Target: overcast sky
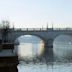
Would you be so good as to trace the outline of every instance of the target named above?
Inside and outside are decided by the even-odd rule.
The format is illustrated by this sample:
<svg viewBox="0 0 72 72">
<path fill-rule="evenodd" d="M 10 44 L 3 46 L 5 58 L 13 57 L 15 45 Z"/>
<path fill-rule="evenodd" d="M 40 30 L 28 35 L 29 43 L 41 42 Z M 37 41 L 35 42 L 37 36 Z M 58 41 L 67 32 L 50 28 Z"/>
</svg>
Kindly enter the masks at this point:
<svg viewBox="0 0 72 72">
<path fill-rule="evenodd" d="M 48 22 L 49 27 L 53 26 L 52 25 L 52 23 L 54 27 L 72 27 L 72 0 L 0 0 L 0 21 L 3 20 L 9 20 L 11 23 L 11 27 L 13 23 L 15 27 L 26 27 L 24 28 L 29 27 L 43 27 L 41 26 L 46 27 Z"/>
</svg>

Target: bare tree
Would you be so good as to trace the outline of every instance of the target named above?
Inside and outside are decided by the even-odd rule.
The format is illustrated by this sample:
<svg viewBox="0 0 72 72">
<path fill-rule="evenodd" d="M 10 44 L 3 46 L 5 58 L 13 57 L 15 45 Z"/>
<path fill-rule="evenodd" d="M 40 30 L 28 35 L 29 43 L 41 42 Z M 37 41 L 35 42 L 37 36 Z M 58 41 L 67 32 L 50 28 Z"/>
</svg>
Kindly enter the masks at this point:
<svg viewBox="0 0 72 72">
<path fill-rule="evenodd" d="M 2 32 L 2 41 L 3 43 L 8 42 L 8 33 L 10 28 L 9 23 L 10 25 L 9 21 L 2 21 L 2 30 L 1 28 Z"/>
</svg>

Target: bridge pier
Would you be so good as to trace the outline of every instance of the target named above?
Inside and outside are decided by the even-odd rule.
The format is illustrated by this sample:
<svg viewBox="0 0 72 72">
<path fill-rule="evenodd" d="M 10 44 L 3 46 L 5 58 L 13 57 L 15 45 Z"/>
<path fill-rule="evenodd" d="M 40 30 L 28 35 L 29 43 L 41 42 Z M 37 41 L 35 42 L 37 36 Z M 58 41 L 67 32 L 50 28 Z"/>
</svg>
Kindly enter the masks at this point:
<svg viewBox="0 0 72 72">
<path fill-rule="evenodd" d="M 44 55 L 46 56 L 44 56 L 46 60 L 46 62 L 53 62 L 54 61 L 53 54 L 53 45 L 48 45 L 48 43 L 45 43 L 45 54 Z"/>
</svg>

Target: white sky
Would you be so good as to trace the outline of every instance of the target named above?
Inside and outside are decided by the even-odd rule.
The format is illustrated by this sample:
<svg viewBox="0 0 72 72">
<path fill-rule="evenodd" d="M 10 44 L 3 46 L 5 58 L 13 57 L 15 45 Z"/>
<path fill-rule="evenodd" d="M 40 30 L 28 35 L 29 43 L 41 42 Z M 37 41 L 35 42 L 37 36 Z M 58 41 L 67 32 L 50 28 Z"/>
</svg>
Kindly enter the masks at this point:
<svg viewBox="0 0 72 72">
<path fill-rule="evenodd" d="M 50 28 L 51 27 L 53 22 L 53 26 L 56 27 L 72 27 L 72 0 L 0 0 L 0 21 L 3 20 L 9 20 L 11 23 L 11 27 L 13 23 L 15 27 L 26 27 L 24 28 L 31 27 L 43 27 L 41 26 L 46 27 L 47 25 L 47 21 Z"/>
</svg>

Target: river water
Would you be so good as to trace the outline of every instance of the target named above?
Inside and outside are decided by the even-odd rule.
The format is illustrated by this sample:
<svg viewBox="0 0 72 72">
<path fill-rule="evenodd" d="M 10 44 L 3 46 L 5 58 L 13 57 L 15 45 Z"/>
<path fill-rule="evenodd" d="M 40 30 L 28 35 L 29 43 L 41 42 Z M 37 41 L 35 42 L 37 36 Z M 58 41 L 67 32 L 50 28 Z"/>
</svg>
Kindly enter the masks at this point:
<svg viewBox="0 0 72 72">
<path fill-rule="evenodd" d="M 19 64 L 18 67 L 18 72 L 72 72 L 72 63 L 58 64 L 51 65 L 41 64 L 27 64 L 21 63 L 23 64 Z"/>
</svg>

